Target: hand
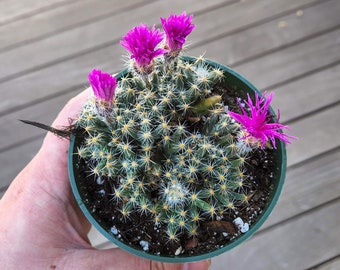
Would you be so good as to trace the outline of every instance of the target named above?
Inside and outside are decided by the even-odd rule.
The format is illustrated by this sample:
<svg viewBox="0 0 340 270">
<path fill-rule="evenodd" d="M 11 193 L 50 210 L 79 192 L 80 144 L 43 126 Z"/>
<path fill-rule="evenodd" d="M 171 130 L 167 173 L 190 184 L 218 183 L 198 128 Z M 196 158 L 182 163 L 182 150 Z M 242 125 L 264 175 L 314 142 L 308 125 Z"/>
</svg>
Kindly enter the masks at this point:
<svg viewBox="0 0 340 270">
<path fill-rule="evenodd" d="M 152 261 L 137 257 L 117 248 L 106 250 L 97 250 L 90 245 L 87 235 L 90 229 L 90 225 L 81 212 L 74 198 L 68 181 L 67 166 L 67 155 L 69 143 L 68 139 L 61 139 L 50 133 L 45 137 L 42 147 L 34 158 L 18 175 L 7 190 L 0 202 L 0 269 L 80 269 L 145 270 L 155 269 L 172 270 L 186 269 L 205 270 L 210 266 L 208 261 L 186 264 L 171 264 Z M 76 97 L 70 100 L 53 123 L 54 127 L 67 127 L 69 117 L 76 118 L 77 114 L 89 95 L 89 88 Z"/>
</svg>

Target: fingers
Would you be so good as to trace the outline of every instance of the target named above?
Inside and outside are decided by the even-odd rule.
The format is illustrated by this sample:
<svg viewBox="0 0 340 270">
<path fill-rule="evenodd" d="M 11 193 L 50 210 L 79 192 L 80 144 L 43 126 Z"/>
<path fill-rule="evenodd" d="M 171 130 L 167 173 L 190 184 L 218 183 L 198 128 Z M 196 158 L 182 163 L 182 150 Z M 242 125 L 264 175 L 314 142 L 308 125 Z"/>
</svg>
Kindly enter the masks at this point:
<svg viewBox="0 0 340 270">
<path fill-rule="evenodd" d="M 36 158 L 40 164 L 40 167 L 46 171 L 48 178 L 60 176 L 59 179 L 67 179 L 67 152 L 69 145 L 69 140 L 58 137 L 52 133 L 48 132 L 44 140 L 43 145 L 40 150 Z M 52 126 L 57 128 L 61 128 L 69 126 L 69 119 L 76 119 L 82 107 L 88 99 L 90 92 L 90 88 L 88 88 L 70 100 L 69 101 L 60 112 L 55 120 L 52 125 Z"/>
<path fill-rule="evenodd" d="M 150 270 L 208 270 L 208 269 L 210 265 L 210 260 L 206 260 L 208 261 L 202 261 L 190 263 L 180 264 L 175 264 L 165 263 L 153 261 L 152 260 Z"/>
<path fill-rule="evenodd" d="M 210 265 L 210 261 L 202 261 L 193 263 L 179 264 L 164 263 L 160 262 L 152 261 L 132 255 L 118 248 L 103 250 L 79 250 L 75 252 L 72 252 L 71 257 L 67 259 L 67 264 L 60 268 L 67 269 L 99 269 L 122 270 L 129 270 L 133 269 L 144 270 L 208 270 Z"/>
</svg>

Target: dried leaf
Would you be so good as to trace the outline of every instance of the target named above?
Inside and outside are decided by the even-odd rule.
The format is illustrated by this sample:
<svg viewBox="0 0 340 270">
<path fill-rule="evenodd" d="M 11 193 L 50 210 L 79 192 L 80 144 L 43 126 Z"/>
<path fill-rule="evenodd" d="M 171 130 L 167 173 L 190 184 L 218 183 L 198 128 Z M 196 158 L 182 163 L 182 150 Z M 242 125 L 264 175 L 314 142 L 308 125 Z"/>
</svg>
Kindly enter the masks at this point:
<svg viewBox="0 0 340 270">
<path fill-rule="evenodd" d="M 228 221 L 212 221 L 207 223 L 207 227 L 209 231 L 218 232 L 226 232 L 230 234 L 234 234 L 236 233 L 236 229 L 233 223 Z"/>
<path fill-rule="evenodd" d="M 196 238 L 192 238 L 188 240 L 185 244 L 185 248 L 186 250 L 190 250 L 198 246 L 198 239 Z"/>
</svg>

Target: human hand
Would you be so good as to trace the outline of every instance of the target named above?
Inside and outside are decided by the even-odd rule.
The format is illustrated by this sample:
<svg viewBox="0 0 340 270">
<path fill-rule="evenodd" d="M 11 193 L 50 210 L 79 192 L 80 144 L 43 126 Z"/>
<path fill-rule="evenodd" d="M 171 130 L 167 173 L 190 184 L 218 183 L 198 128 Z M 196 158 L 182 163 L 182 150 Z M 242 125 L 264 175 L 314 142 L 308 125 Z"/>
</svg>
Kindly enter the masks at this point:
<svg viewBox="0 0 340 270">
<path fill-rule="evenodd" d="M 79 269 L 146 270 L 152 269 L 175 270 L 185 269 L 206 270 L 210 266 L 208 261 L 186 264 L 172 264 L 150 261 L 130 254 L 118 248 L 105 250 L 97 250 L 91 246 L 87 236 L 90 229 L 90 225 L 81 212 L 74 198 L 68 181 L 67 164 L 68 140 L 59 138 L 49 132 L 45 138 L 42 147 L 34 158 L 19 174 L 14 180 L 0 202 L 0 269 L 70 269 L 75 270 Z M 69 117 L 76 118 L 77 114 L 89 95 L 89 88 L 76 97 L 70 100 L 57 117 L 53 124 L 54 127 L 67 126 Z"/>
</svg>

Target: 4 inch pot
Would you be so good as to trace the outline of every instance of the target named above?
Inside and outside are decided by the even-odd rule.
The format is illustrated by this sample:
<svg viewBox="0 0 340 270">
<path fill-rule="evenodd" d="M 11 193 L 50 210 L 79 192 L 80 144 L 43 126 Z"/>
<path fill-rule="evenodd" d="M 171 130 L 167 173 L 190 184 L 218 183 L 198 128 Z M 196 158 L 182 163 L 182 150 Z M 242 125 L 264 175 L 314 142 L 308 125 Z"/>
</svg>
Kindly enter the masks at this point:
<svg viewBox="0 0 340 270">
<path fill-rule="evenodd" d="M 91 211 L 91 205 L 88 205 L 83 194 L 79 188 L 79 181 L 81 174 L 79 171 L 79 163 L 77 155 L 77 147 L 80 143 L 80 139 L 72 136 L 69 149 L 68 164 L 69 176 L 72 189 L 75 197 L 81 209 L 91 224 L 102 234 L 109 240 L 121 248 L 135 255 L 143 257 L 152 260 L 174 263 L 191 262 L 207 259 L 228 251 L 242 243 L 250 237 L 256 232 L 269 216 L 277 202 L 283 186 L 286 170 L 286 152 L 284 143 L 277 140 L 277 149 L 274 151 L 277 167 L 275 171 L 272 184 L 273 186 L 267 206 L 258 218 L 250 227 L 249 231 L 241 235 L 221 248 L 205 254 L 185 257 L 181 255 L 172 257 L 168 256 L 160 256 L 147 253 L 142 250 L 129 246 L 128 243 L 122 241 L 118 238 L 98 220 L 96 214 Z M 255 93 L 261 94 L 255 87 L 242 76 L 231 69 L 227 67 L 211 61 L 206 61 L 207 64 L 224 71 L 225 77 L 223 82 L 235 90 L 239 92 L 242 99 L 248 93 L 253 97 Z M 129 72 L 125 70 L 115 76 L 118 80 Z M 184 57 L 184 60 L 194 61 L 196 58 Z M 274 116 L 275 114 L 271 108 L 271 112 Z"/>
</svg>

